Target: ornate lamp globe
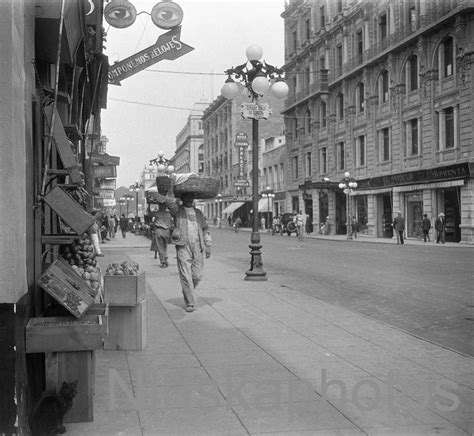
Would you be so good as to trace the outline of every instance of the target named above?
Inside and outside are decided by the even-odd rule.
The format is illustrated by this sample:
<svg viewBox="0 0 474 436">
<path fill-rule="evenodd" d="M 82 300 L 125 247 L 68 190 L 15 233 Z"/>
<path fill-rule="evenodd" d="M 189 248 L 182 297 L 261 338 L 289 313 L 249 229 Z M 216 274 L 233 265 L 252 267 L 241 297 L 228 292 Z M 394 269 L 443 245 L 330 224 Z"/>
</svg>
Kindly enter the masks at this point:
<svg viewBox="0 0 474 436">
<path fill-rule="evenodd" d="M 345 178 L 349 178 L 350 177 L 350 173 L 349 172 L 345 172 L 344 175 Z"/>
<path fill-rule="evenodd" d="M 289 88 L 285 81 L 282 79 L 277 79 L 276 81 L 271 88 L 271 91 L 273 95 L 277 98 L 286 98 L 288 94 L 289 90 Z"/>
<path fill-rule="evenodd" d="M 251 86 L 254 92 L 260 95 L 264 95 L 268 90 L 270 86 L 268 79 L 262 74 L 257 74 L 257 75 L 252 82 Z"/>
<path fill-rule="evenodd" d="M 174 169 L 175 169 L 173 165 L 170 165 L 166 168 L 166 172 L 170 174 L 173 173 Z"/>
<path fill-rule="evenodd" d="M 248 60 L 251 61 L 257 61 L 261 59 L 263 55 L 263 51 L 261 47 L 257 45 L 250 45 L 246 50 L 246 55 Z"/>
<path fill-rule="evenodd" d="M 231 100 L 236 97 L 239 92 L 239 87 L 237 83 L 235 82 L 229 77 L 221 89 L 221 94 L 226 98 L 230 100 Z"/>
<path fill-rule="evenodd" d="M 158 172 L 162 173 L 163 172 L 164 172 L 166 168 L 164 164 L 159 164 L 158 167 Z"/>
<path fill-rule="evenodd" d="M 345 183 L 344 185 L 341 181 L 341 183 L 338 184 L 340 185 L 338 185 L 340 189 L 344 189 L 345 187 Z"/>
</svg>

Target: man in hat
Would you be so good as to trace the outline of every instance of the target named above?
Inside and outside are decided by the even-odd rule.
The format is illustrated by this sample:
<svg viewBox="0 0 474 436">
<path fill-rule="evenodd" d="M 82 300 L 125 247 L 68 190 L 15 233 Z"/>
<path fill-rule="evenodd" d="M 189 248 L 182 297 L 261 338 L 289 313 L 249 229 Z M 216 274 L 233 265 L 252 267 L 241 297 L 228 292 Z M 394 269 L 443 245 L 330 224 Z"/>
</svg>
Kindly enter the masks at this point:
<svg viewBox="0 0 474 436">
<path fill-rule="evenodd" d="M 437 231 L 437 239 L 436 243 L 445 243 L 445 239 L 446 227 L 445 217 L 444 213 L 439 213 L 439 215 L 435 222 L 435 228 Z"/>
<path fill-rule="evenodd" d="M 181 196 L 181 204 L 179 204 L 175 198 L 158 194 L 157 199 L 158 203 L 165 203 L 174 219 L 174 223 L 175 227 L 172 234 L 172 242 L 176 245 L 178 271 L 184 299 L 186 312 L 193 312 L 196 308 L 195 290 L 202 278 L 204 262 L 204 257 L 209 258 L 211 254 L 211 237 L 208 224 L 204 216 L 200 210 L 194 207 L 194 195 L 191 193 L 183 193 Z"/>
<path fill-rule="evenodd" d="M 396 234 L 397 238 L 397 244 L 401 244 L 402 246 L 404 243 L 404 239 L 405 221 L 403 217 L 402 216 L 401 211 L 398 211 L 397 216 L 394 218 L 393 223 L 393 228 Z"/>
</svg>

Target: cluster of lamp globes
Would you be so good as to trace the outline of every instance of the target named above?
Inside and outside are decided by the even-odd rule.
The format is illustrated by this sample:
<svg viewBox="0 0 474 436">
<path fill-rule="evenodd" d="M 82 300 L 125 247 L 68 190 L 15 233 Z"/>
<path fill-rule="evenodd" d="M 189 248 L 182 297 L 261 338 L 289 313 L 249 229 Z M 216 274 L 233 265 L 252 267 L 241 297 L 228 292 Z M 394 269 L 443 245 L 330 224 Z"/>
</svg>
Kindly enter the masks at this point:
<svg viewBox="0 0 474 436">
<path fill-rule="evenodd" d="M 252 90 L 257 94 L 262 96 L 265 95 L 270 88 L 273 95 L 277 98 L 284 98 L 288 95 L 289 89 L 287 84 L 281 76 L 276 79 L 272 85 L 269 79 L 261 70 L 256 76 L 251 83 Z M 226 98 L 231 100 L 239 94 L 241 87 L 229 76 L 221 90 L 221 94 Z M 246 49 L 246 55 L 249 62 L 256 61 L 260 61 L 263 55 L 263 51 L 261 47 L 257 45 L 252 45 Z"/>
<path fill-rule="evenodd" d="M 358 188 L 357 187 L 357 182 L 354 180 L 349 178 L 351 177 L 349 172 L 345 172 L 344 175 L 345 179 L 347 179 L 347 182 L 346 180 L 342 181 L 338 185 L 340 189 L 344 190 L 345 193 L 350 192 L 350 190 Z"/>
<path fill-rule="evenodd" d="M 159 175 L 171 175 L 174 171 L 175 170 L 174 166 L 167 163 L 168 161 L 164 158 L 164 154 L 163 150 L 158 152 L 158 157 L 156 160 L 156 166 L 158 174 Z M 154 169 L 154 164 L 150 162 L 149 167 L 150 171 Z"/>
</svg>

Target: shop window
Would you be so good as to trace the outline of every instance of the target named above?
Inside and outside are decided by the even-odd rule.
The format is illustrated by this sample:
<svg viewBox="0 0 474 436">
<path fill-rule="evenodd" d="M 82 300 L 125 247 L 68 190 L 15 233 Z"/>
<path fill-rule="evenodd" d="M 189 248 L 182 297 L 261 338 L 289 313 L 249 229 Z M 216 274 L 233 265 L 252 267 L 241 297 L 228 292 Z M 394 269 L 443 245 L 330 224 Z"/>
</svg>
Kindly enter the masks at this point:
<svg viewBox="0 0 474 436">
<path fill-rule="evenodd" d="M 442 59 L 443 73 L 444 77 L 448 77 L 454 75 L 454 61 L 455 63 L 454 54 L 454 42 L 452 37 L 448 37 L 442 44 L 442 49 L 443 61 Z"/>
<path fill-rule="evenodd" d="M 390 142 L 390 128 L 384 128 L 378 131 L 378 137 L 379 159 L 380 162 L 384 162 L 389 161 L 391 157 Z"/>
<path fill-rule="evenodd" d="M 324 5 L 320 7 L 320 26 L 323 30 L 325 26 L 325 9 Z"/>
<path fill-rule="evenodd" d="M 365 136 L 361 135 L 356 138 L 356 166 L 364 166 L 366 163 L 366 153 Z"/>
<path fill-rule="evenodd" d="M 454 137 L 454 111 L 452 107 L 450 107 L 445 109 L 444 113 L 445 117 L 445 148 L 449 149 L 450 148 L 454 148 L 455 144 Z"/>
<path fill-rule="evenodd" d="M 328 171 L 327 152 L 327 148 L 325 147 L 321 149 L 320 166 L 320 170 L 321 174 L 326 174 Z"/>
<path fill-rule="evenodd" d="M 345 168 L 345 149 L 344 142 L 339 142 L 337 145 L 337 169 L 340 170 L 344 170 Z"/>
<path fill-rule="evenodd" d="M 357 195 L 356 198 L 356 218 L 358 226 L 359 233 L 364 234 L 368 234 L 368 229 L 367 225 L 368 221 L 368 195 Z"/>
<path fill-rule="evenodd" d="M 417 238 L 421 238 L 422 232 L 421 228 L 421 224 L 423 217 L 423 210 L 422 193 L 420 192 L 412 193 L 405 195 L 407 208 L 406 227 L 407 237 Z"/>
</svg>

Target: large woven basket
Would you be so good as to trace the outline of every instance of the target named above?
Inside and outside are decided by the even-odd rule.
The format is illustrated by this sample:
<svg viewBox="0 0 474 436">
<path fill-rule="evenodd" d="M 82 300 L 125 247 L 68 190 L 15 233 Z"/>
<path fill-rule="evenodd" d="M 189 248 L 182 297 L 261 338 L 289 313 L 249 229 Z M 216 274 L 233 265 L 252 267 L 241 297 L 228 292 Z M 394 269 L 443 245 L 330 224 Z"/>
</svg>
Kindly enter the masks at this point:
<svg viewBox="0 0 474 436">
<path fill-rule="evenodd" d="M 157 176 L 156 179 L 156 184 L 158 192 L 162 195 L 166 195 L 168 192 L 171 185 L 171 181 L 169 177 L 167 176 Z"/>
<path fill-rule="evenodd" d="M 216 197 L 219 189 L 219 181 L 211 177 L 192 175 L 188 179 L 181 183 L 173 185 L 174 196 L 180 197 L 184 194 L 191 194 L 197 199 L 208 199 Z"/>
</svg>

